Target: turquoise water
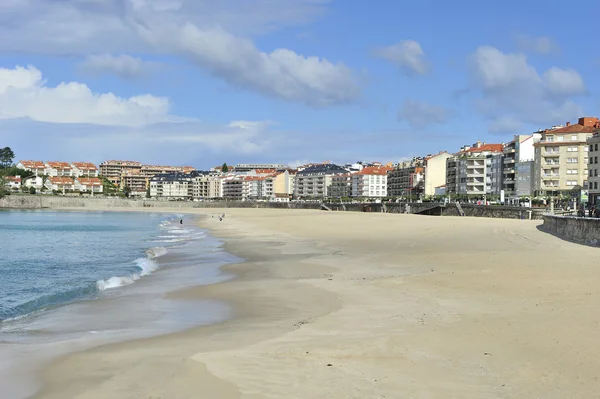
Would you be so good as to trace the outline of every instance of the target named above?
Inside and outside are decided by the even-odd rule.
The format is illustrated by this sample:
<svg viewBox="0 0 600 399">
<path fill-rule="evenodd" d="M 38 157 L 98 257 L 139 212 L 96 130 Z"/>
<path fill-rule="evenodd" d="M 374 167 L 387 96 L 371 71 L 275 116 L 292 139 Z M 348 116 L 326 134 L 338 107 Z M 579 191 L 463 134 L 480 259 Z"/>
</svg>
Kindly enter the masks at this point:
<svg viewBox="0 0 600 399">
<path fill-rule="evenodd" d="M 162 247 L 154 247 L 154 241 L 164 233 L 161 223 L 170 221 L 168 217 L 156 215 L 117 213 L 94 213 L 23 211 L 0 212 L 0 320 L 14 318 L 74 301 L 96 297 L 99 292 L 111 286 L 132 283 L 135 278 L 151 273 L 156 267 L 153 258 L 166 252 L 170 243 L 161 243 Z"/>
<path fill-rule="evenodd" d="M 231 316 L 229 307 L 222 302 L 181 300 L 172 299 L 169 293 L 189 287 L 222 281 L 230 277 L 220 272 L 221 265 L 241 261 L 222 249 L 222 243 L 194 225 L 193 220 L 181 215 L 137 213 L 25 211 L 0 211 L 0 390 L 2 398 L 27 398 L 40 387 L 33 376 L 38 366 L 64 354 L 110 343 L 162 334 L 221 321 Z"/>
</svg>

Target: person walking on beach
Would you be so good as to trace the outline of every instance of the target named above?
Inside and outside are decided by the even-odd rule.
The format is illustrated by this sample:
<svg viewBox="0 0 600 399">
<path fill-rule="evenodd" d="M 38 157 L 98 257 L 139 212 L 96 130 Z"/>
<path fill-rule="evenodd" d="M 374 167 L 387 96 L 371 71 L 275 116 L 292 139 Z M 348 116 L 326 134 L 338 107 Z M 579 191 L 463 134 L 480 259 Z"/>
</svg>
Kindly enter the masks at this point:
<svg viewBox="0 0 600 399">
<path fill-rule="evenodd" d="M 181 218 L 180 220 L 180 224 L 182 225 L 183 224 L 183 220 Z"/>
</svg>

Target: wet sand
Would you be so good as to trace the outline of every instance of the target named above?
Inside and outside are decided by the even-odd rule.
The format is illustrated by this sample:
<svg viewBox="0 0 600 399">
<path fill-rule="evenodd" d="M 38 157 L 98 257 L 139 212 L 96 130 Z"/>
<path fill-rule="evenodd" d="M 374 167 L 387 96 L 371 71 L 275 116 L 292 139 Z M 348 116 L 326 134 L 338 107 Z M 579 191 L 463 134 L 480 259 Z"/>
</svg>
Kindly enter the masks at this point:
<svg viewBox="0 0 600 399">
<path fill-rule="evenodd" d="M 200 225 L 226 241 L 226 250 L 248 261 L 224 268 L 238 277 L 223 283 L 189 289 L 172 294 L 180 300 L 216 299 L 233 305 L 235 316 L 226 322 L 159 337 L 100 347 L 61 358 L 43 372 L 44 388 L 35 398 L 412 398 L 594 398 L 600 389 L 597 372 L 600 366 L 600 346 L 596 338 L 600 317 L 600 274 L 594 262 L 598 249 L 571 244 L 537 230 L 538 221 L 289 210 L 232 209 L 224 210 L 193 210 L 208 215 L 226 212 L 224 221 L 205 216 Z"/>
</svg>

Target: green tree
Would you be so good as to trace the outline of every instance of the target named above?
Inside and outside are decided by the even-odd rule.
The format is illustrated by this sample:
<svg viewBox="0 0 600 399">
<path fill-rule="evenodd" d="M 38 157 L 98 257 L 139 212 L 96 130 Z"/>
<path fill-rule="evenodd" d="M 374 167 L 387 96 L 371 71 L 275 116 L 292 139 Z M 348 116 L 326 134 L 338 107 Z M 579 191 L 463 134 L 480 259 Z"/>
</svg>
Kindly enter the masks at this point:
<svg viewBox="0 0 600 399">
<path fill-rule="evenodd" d="M 0 198 L 4 197 L 5 196 L 10 195 L 10 191 L 6 185 L 6 181 L 5 181 L 4 177 L 0 176 Z"/>
<path fill-rule="evenodd" d="M 222 166 L 222 171 L 223 173 L 227 173 L 229 170 L 229 168 L 227 164 L 225 162 Z"/>
<path fill-rule="evenodd" d="M 103 193 L 107 195 L 113 194 L 116 193 L 117 189 L 117 187 L 105 177 L 102 177 L 103 189 Z"/>
<path fill-rule="evenodd" d="M 146 198 L 151 198 L 150 191 L 150 187 L 148 187 L 146 191 Z"/>
<path fill-rule="evenodd" d="M 123 190 L 123 194 L 124 194 L 126 198 L 130 198 L 129 197 L 131 193 L 131 188 L 127 185 L 126 185 Z"/>
<path fill-rule="evenodd" d="M 32 186 L 32 187 L 29 188 L 29 194 L 33 194 L 32 195 L 36 194 L 36 188 Z"/>
<path fill-rule="evenodd" d="M 15 155 L 13 151 L 10 147 L 5 147 L 1 149 L 0 150 L 0 166 L 4 168 L 11 166 L 13 162 Z"/>
</svg>

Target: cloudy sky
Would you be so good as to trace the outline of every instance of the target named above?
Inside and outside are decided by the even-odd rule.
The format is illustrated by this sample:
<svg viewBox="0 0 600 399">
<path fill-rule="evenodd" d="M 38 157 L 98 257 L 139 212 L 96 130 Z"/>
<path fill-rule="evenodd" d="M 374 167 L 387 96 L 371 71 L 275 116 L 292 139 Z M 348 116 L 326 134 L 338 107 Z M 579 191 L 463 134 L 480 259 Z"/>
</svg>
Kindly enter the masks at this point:
<svg viewBox="0 0 600 399">
<path fill-rule="evenodd" d="M 503 142 L 517 134 L 600 114 L 600 56 L 594 41 L 598 34 L 597 27 L 585 18 L 600 13 L 600 5 L 595 0 L 497 1 L 463 0 L 375 1 L 343 0 L 1 0 L 0 5 L 0 147 L 12 146 L 20 159 L 79 160 L 131 159 L 149 163 L 189 164 L 202 169 L 225 162 L 279 162 L 292 164 L 307 161 L 391 161 L 444 150 L 456 151 L 459 146 L 476 141 Z"/>
</svg>

